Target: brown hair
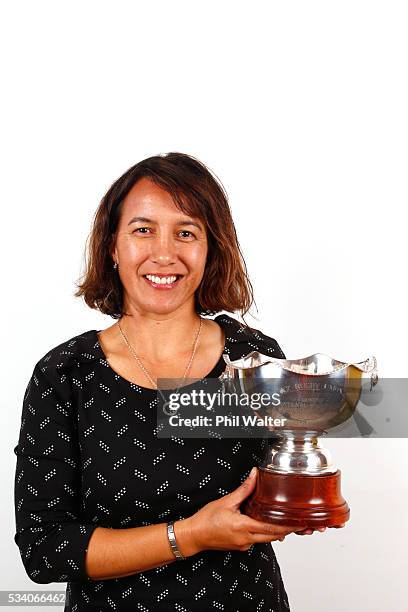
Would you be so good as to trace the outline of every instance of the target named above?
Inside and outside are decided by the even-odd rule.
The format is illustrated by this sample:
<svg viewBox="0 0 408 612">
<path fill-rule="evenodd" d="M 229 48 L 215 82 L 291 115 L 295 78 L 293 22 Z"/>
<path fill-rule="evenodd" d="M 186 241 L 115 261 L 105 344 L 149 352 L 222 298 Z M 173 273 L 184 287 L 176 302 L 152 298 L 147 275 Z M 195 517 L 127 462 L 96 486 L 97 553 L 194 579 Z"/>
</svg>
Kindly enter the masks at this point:
<svg viewBox="0 0 408 612">
<path fill-rule="evenodd" d="M 208 254 L 203 278 L 195 294 L 195 308 L 198 314 L 212 315 L 224 310 L 228 312 L 240 311 L 242 318 L 254 302 L 253 289 L 247 273 L 247 268 L 239 244 L 226 193 L 221 183 L 202 162 L 187 154 L 172 152 L 148 158 L 131 167 L 113 183 L 102 199 L 95 214 L 92 228 L 87 240 L 85 259 L 85 270 L 74 296 L 83 298 L 88 306 L 116 319 L 125 314 L 123 310 L 123 288 L 117 271 L 113 267 L 112 252 L 123 201 L 136 182 L 143 177 L 148 178 L 171 195 L 176 206 L 186 214 L 199 218 L 205 225 L 208 243 Z"/>
</svg>

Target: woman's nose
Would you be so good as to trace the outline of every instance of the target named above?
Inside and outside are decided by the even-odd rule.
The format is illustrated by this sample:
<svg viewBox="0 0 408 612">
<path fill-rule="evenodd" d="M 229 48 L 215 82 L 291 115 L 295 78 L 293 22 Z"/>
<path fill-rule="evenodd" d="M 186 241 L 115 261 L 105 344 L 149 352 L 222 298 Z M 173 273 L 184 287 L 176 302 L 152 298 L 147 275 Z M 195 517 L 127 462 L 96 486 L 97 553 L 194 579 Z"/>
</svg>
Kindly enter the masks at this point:
<svg viewBox="0 0 408 612">
<path fill-rule="evenodd" d="M 172 239 L 167 237 L 159 237 L 152 242 L 151 258 L 152 262 L 161 264 L 166 265 L 175 261 L 176 257 L 176 252 L 174 243 Z"/>
</svg>

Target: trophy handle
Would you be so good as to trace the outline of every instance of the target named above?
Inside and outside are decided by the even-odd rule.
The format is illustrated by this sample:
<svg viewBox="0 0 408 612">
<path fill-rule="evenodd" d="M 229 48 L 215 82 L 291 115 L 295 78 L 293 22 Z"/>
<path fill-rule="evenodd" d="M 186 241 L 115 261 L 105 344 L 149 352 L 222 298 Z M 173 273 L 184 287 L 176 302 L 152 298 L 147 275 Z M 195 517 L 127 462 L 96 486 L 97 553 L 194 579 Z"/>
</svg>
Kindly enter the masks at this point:
<svg viewBox="0 0 408 612">
<path fill-rule="evenodd" d="M 352 363 L 353 366 L 361 370 L 362 372 L 371 374 L 371 382 L 370 391 L 372 390 L 373 386 L 375 386 L 378 382 L 377 359 L 373 356 L 372 356 L 362 362 Z"/>
</svg>

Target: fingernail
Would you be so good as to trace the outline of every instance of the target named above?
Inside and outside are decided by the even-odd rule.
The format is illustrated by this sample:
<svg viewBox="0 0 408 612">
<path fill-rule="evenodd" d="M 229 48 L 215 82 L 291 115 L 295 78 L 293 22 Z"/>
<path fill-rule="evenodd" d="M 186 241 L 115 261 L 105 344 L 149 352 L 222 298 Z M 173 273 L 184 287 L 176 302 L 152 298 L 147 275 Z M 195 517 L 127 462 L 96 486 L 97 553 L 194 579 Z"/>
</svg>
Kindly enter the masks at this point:
<svg viewBox="0 0 408 612">
<path fill-rule="evenodd" d="M 249 475 L 250 478 L 254 477 L 256 473 L 256 467 L 253 467 Z"/>
</svg>

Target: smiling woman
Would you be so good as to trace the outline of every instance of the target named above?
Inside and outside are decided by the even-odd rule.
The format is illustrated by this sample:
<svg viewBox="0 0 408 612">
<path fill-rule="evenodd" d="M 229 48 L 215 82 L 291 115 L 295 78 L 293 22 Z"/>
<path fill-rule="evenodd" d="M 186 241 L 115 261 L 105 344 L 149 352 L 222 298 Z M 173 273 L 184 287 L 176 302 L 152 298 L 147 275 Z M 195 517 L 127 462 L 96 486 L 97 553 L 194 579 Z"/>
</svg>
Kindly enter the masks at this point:
<svg viewBox="0 0 408 612">
<path fill-rule="evenodd" d="M 294 529 L 257 521 L 239 512 L 241 503 L 253 492 L 257 479 L 256 469 L 249 477 L 251 465 L 264 457 L 264 439 L 255 437 L 246 440 L 209 438 L 157 438 L 157 378 L 181 380 L 175 387 L 182 389 L 187 376 L 200 381 L 221 376 L 226 366 L 224 354 L 235 360 L 254 350 L 280 358 L 285 357 L 276 340 L 226 314 L 209 317 L 222 311 L 237 312 L 244 318 L 254 300 L 225 192 L 219 182 L 201 162 L 185 154 L 171 153 L 142 160 L 114 182 L 100 203 L 89 238 L 86 268 L 76 293 L 89 306 L 118 321 L 104 330 L 87 330 L 51 349 L 37 363 L 24 397 L 15 479 L 16 539 L 27 574 L 37 583 L 68 582 L 66 611 L 133 610 L 196 612 L 212 610 L 288 612 L 289 604 L 271 541 L 282 540 Z"/>
<path fill-rule="evenodd" d="M 185 264 L 175 264 L 175 253 L 182 253 L 188 257 L 200 258 L 202 277 L 194 296 L 196 313 L 210 315 L 222 311 L 239 312 L 243 317 L 254 301 L 252 287 L 241 251 L 226 194 L 221 184 L 202 163 L 191 156 L 180 153 L 170 153 L 149 158 L 140 162 L 131 168 L 113 184 L 101 201 L 87 245 L 88 265 L 84 276 L 75 295 L 83 297 L 87 305 L 115 318 L 120 318 L 124 313 L 124 285 L 112 269 L 113 262 L 125 265 L 128 257 L 137 257 L 139 262 L 149 249 L 152 254 L 160 255 L 159 250 L 174 250 L 165 254 L 169 261 L 163 260 L 163 252 L 159 262 L 151 261 L 137 272 L 142 275 L 151 274 L 157 276 L 176 273 L 183 277 L 189 275 Z M 185 283 L 191 287 L 194 279 L 190 276 Z M 202 254 L 205 249 L 206 255 L 202 262 Z M 197 269 L 194 277 L 200 276 Z"/>
</svg>

